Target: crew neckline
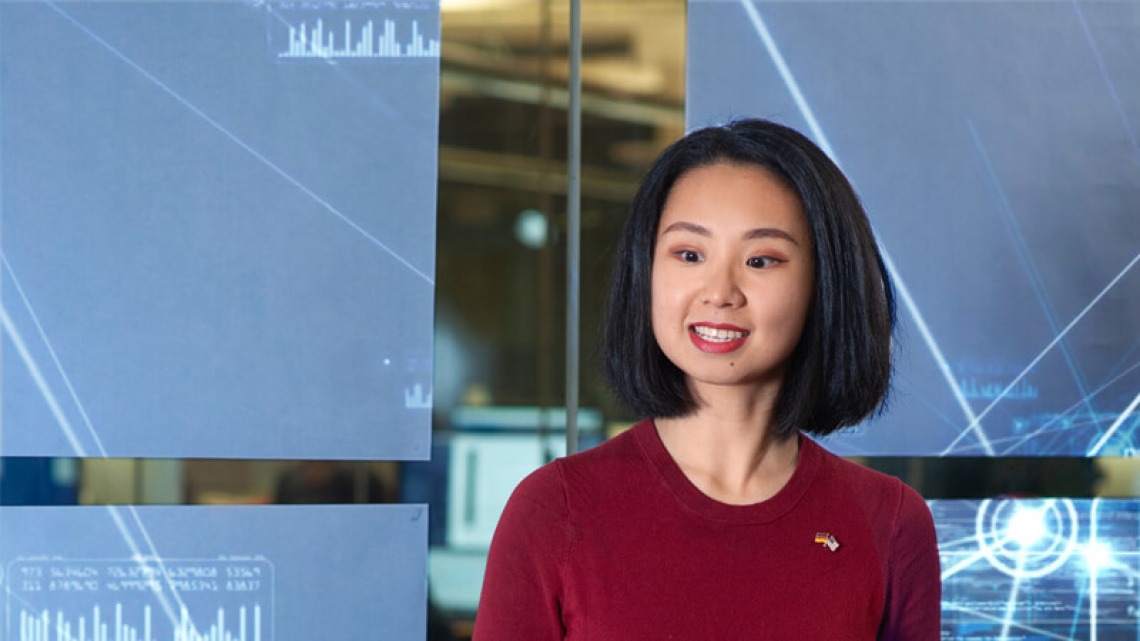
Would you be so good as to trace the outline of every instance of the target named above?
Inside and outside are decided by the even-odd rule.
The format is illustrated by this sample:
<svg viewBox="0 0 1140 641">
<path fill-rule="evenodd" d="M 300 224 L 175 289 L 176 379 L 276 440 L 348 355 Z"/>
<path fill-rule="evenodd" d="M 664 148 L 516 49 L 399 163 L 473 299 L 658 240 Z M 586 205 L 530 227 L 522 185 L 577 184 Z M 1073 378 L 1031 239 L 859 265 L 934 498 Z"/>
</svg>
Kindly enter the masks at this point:
<svg viewBox="0 0 1140 641">
<path fill-rule="evenodd" d="M 634 426 L 632 430 L 645 456 L 677 499 L 688 509 L 705 518 L 716 521 L 732 523 L 768 523 L 778 519 L 792 510 L 808 490 L 817 473 L 821 459 L 820 445 L 799 433 L 799 452 L 796 467 L 787 483 L 771 497 L 758 503 L 743 505 L 728 504 L 708 496 L 692 483 L 669 453 L 662 440 L 652 419 L 647 419 Z"/>
</svg>

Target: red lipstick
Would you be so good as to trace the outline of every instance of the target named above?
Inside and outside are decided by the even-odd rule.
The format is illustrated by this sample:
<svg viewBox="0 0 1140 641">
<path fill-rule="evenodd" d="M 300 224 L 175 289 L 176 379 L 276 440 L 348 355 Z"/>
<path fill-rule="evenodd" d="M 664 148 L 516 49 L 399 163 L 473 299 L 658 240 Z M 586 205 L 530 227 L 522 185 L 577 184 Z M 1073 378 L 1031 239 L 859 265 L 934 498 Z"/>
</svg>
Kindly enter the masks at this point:
<svg viewBox="0 0 1140 641">
<path fill-rule="evenodd" d="M 735 325 L 720 323 L 702 323 L 690 325 L 689 330 L 689 336 L 695 347 L 703 352 L 713 354 L 723 354 L 732 352 L 743 346 L 749 335 L 748 331 Z"/>
</svg>

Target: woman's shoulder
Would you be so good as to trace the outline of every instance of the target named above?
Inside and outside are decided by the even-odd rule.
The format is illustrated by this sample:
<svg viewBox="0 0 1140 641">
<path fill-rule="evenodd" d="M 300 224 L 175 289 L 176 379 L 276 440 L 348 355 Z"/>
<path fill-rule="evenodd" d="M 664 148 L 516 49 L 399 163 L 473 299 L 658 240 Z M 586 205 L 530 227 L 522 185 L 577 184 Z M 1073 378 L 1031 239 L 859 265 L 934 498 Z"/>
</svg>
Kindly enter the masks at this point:
<svg viewBox="0 0 1140 641">
<path fill-rule="evenodd" d="M 925 501 L 917 491 L 898 478 L 841 457 L 830 452 L 817 443 L 805 438 L 818 452 L 822 467 L 828 471 L 830 482 L 843 487 L 874 521 L 881 523 L 885 521 L 906 524 L 924 526 L 932 523 L 929 509 Z"/>
<path fill-rule="evenodd" d="M 638 443 L 640 431 L 652 426 L 648 421 L 644 421 L 623 432 L 595 446 L 580 452 L 556 459 L 530 473 L 519 485 L 514 494 L 521 500 L 537 500 L 549 505 L 551 501 L 565 498 L 570 486 L 575 492 L 612 484 L 617 478 L 628 475 L 646 466 Z"/>
<path fill-rule="evenodd" d="M 940 627 L 941 590 L 937 533 L 930 508 L 920 494 L 900 479 L 834 455 L 819 447 L 823 467 L 828 469 L 829 481 L 826 488 L 839 496 L 839 502 L 861 512 L 871 531 L 887 583 L 885 608 L 879 638 L 900 639 L 937 639 Z"/>
</svg>

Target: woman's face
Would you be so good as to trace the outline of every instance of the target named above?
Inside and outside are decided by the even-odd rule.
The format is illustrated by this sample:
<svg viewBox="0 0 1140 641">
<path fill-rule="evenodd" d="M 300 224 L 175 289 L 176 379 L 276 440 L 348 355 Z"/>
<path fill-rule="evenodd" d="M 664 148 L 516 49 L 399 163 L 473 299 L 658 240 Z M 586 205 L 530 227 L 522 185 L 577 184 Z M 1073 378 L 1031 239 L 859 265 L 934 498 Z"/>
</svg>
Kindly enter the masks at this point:
<svg viewBox="0 0 1140 641">
<path fill-rule="evenodd" d="M 690 385 L 779 385 L 787 361 L 801 335 L 813 290 L 813 259 L 812 238 L 798 197 L 765 169 L 751 165 L 720 163 L 690 170 L 679 178 L 668 195 L 658 227 L 651 276 L 652 326 L 657 341 L 666 356 L 687 375 Z"/>
</svg>

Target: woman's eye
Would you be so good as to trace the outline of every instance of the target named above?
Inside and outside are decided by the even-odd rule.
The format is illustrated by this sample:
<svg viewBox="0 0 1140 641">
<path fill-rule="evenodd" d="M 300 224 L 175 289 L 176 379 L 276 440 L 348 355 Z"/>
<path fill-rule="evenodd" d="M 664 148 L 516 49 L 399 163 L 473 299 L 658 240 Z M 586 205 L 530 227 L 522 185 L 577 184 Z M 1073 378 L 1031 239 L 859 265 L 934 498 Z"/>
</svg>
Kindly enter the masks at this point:
<svg viewBox="0 0 1140 641">
<path fill-rule="evenodd" d="M 677 256 L 684 262 L 699 262 L 701 258 L 699 254 L 695 251 L 691 250 L 681 250 L 677 252 Z"/>
<path fill-rule="evenodd" d="M 765 268 L 770 267 L 778 263 L 778 260 L 769 256 L 756 256 L 748 259 L 746 264 L 750 267 L 755 268 Z"/>
</svg>

